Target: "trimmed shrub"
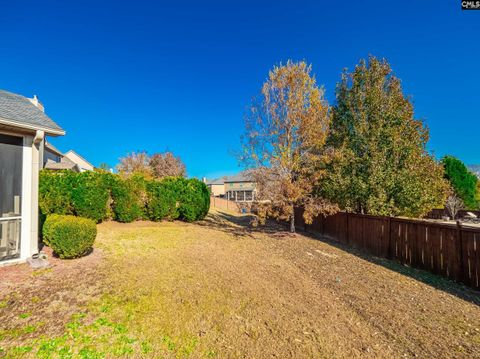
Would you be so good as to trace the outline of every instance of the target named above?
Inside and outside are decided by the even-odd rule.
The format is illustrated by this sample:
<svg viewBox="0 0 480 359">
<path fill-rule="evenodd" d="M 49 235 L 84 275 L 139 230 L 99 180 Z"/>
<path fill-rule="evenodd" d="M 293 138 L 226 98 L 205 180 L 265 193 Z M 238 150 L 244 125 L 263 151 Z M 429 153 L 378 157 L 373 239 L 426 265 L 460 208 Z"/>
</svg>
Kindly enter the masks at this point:
<svg viewBox="0 0 480 359">
<path fill-rule="evenodd" d="M 46 215 L 55 214 L 75 215 L 92 219 L 98 223 L 107 218 L 108 213 L 107 208 L 109 197 L 108 184 L 105 180 L 105 174 L 89 171 L 78 173 L 66 170 L 57 172 L 49 171 L 40 171 L 39 194 L 39 206 L 42 214 Z"/>
<path fill-rule="evenodd" d="M 74 207 L 72 199 L 72 194 L 77 174 L 71 171 L 63 171 L 55 172 L 42 170 L 44 171 L 40 171 L 39 184 L 39 205 L 41 212 L 46 215 L 55 213 L 58 214 L 74 214 Z"/>
<path fill-rule="evenodd" d="M 147 196 L 148 198 L 146 208 L 148 218 L 153 221 L 159 221 L 163 219 L 174 220 L 179 217 L 178 204 L 178 188 L 174 185 L 176 185 L 175 181 L 168 179 L 160 181 L 149 181 L 147 184 Z"/>
<path fill-rule="evenodd" d="M 109 193 L 107 184 L 102 173 L 91 171 L 85 171 L 76 175 L 71 194 L 74 211 L 74 214 L 78 216 L 92 219 L 97 223 L 107 218 L 107 205 L 109 198 Z"/>
<path fill-rule="evenodd" d="M 92 219 L 97 222 L 110 218 L 120 222 L 131 222 L 135 220 L 146 218 L 157 222 L 164 219 L 173 220 L 178 219 L 190 222 L 204 218 L 208 212 L 210 204 L 210 195 L 208 189 L 204 183 L 196 179 L 186 179 L 182 177 L 168 177 L 161 180 L 147 180 L 140 176 L 134 176 L 126 178 L 119 175 L 103 172 L 94 172 L 88 171 L 81 173 L 66 171 L 53 172 L 49 171 L 40 171 L 40 185 L 39 204 L 42 215 L 58 214 L 79 216 Z"/>
<path fill-rule="evenodd" d="M 207 215 L 210 204 L 210 195 L 208 189 L 204 183 L 196 179 L 182 179 L 182 190 L 179 197 L 180 204 L 179 207 L 179 217 L 185 221 L 190 222 L 202 219 Z"/>
<path fill-rule="evenodd" d="M 146 182 L 144 178 L 140 176 L 132 176 L 134 177 L 124 179 L 119 176 L 115 176 L 111 182 L 111 197 L 112 201 L 111 205 L 113 213 L 113 217 L 116 221 L 128 223 L 145 217 Z"/>
<path fill-rule="evenodd" d="M 68 215 L 62 215 L 52 214 L 47 217 L 43 227 L 43 241 L 52 248 L 55 253 L 61 258 L 66 259 L 79 257 L 86 254 L 92 248 L 97 232 L 96 225 L 94 221 L 90 219 Z"/>
<path fill-rule="evenodd" d="M 207 186 L 202 182 L 196 179 L 186 179 L 182 177 L 168 177 L 158 181 L 151 181 L 147 183 L 147 193 L 148 199 L 146 208 L 149 220 L 158 221 L 164 219 L 173 220 L 178 219 L 190 222 L 203 219 L 208 212 L 210 204 L 210 195 Z"/>
</svg>

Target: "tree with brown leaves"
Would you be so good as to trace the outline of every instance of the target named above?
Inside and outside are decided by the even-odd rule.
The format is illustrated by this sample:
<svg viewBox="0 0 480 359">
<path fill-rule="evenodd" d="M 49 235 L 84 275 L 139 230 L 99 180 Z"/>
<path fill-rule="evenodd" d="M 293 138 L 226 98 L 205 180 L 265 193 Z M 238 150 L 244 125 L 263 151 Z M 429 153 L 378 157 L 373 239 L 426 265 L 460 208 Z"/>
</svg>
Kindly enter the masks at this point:
<svg viewBox="0 0 480 359">
<path fill-rule="evenodd" d="M 311 67 L 304 62 L 296 62 L 288 61 L 286 65 L 274 67 L 270 72 L 267 80 L 263 85 L 259 101 L 254 101 L 246 117 L 246 131 L 242 137 L 243 151 L 241 159 L 257 183 L 256 193 L 257 214 L 260 222 L 264 223 L 267 217 L 272 217 L 290 222 L 290 231 L 295 232 L 294 208 L 299 205 L 305 208 L 304 217 L 306 222 L 310 223 L 315 215 L 335 213 L 337 206 L 312 194 L 324 174 L 324 165 L 329 157 L 324 148 L 329 128 L 329 107 L 324 97 L 324 91 L 317 86 L 315 78 L 311 73 Z"/>
<path fill-rule="evenodd" d="M 149 164 L 149 155 L 144 151 L 139 152 L 133 152 L 128 154 L 124 157 L 120 158 L 120 162 L 117 166 L 117 170 L 122 174 L 129 175 L 134 174 L 138 174 L 148 178 L 152 178 L 152 170 Z"/>
<path fill-rule="evenodd" d="M 172 177 L 185 177 L 186 173 L 186 168 L 180 157 L 176 157 L 170 152 L 163 153 L 157 153 L 151 156 L 149 160 L 149 165 L 152 171 L 155 178 Z"/>
</svg>

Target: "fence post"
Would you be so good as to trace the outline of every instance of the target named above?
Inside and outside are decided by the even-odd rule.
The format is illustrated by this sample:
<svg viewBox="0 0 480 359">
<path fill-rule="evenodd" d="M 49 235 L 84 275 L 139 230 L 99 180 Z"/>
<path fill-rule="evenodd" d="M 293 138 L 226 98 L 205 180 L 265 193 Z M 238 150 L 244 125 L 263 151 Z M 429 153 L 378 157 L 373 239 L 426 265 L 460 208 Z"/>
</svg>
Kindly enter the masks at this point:
<svg viewBox="0 0 480 359">
<path fill-rule="evenodd" d="M 460 267 L 457 280 L 463 282 L 464 282 L 465 277 L 463 261 L 463 254 L 462 227 L 461 223 L 458 219 L 456 222 L 457 223 L 457 227 L 458 253 L 458 263 Z"/>
<path fill-rule="evenodd" d="M 393 257 L 392 252 L 392 246 L 391 241 L 392 243 L 391 236 L 391 218 L 392 217 L 388 216 L 388 233 L 387 237 L 388 241 L 388 248 L 387 252 L 388 254 L 388 258 L 391 259 Z"/>
<path fill-rule="evenodd" d="M 345 241 L 346 239 L 346 244 L 350 245 L 349 244 L 349 236 L 350 238 L 349 233 L 349 212 L 346 212 L 346 236 Z"/>
</svg>

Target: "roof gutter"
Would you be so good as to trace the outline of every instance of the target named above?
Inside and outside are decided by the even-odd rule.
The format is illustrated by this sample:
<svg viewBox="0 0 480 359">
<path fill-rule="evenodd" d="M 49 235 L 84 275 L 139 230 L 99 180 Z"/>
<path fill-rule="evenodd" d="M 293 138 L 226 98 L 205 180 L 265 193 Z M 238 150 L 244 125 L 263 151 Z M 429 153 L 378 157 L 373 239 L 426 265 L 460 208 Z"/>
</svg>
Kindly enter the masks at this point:
<svg viewBox="0 0 480 359">
<path fill-rule="evenodd" d="M 61 136 L 65 135 L 65 131 L 61 129 L 54 129 L 45 127 L 22 123 L 15 121 L 10 120 L 3 118 L 0 117 L 0 124 L 4 124 L 10 126 L 16 127 L 29 130 L 38 131 L 36 130 L 44 131 L 46 135 L 55 136 Z"/>
</svg>

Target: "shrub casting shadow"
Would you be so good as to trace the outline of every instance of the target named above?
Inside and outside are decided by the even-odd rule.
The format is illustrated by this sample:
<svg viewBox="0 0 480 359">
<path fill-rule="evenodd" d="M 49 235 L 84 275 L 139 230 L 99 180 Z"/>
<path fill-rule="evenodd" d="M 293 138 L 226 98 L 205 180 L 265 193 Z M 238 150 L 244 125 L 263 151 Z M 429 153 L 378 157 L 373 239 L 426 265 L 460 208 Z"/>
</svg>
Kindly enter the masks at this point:
<svg viewBox="0 0 480 359">
<path fill-rule="evenodd" d="M 252 223 L 255 217 L 251 214 L 239 215 L 234 215 L 218 210 L 217 213 L 211 213 L 202 221 L 197 223 L 198 226 L 209 227 L 230 234 L 236 237 L 243 237 L 254 238 L 253 233 L 264 233 L 276 238 L 283 238 L 291 235 L 285 231 L 286 226 L 281 223 L 273 221 L 268 221 L 265 225 L 259 226 L 253 226 Z"/>
</svg>

